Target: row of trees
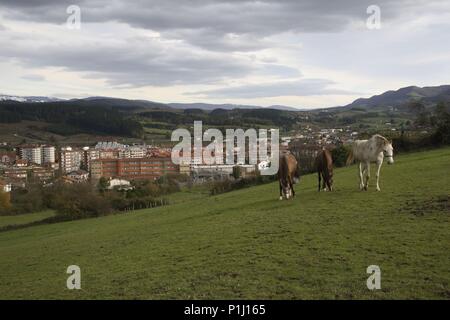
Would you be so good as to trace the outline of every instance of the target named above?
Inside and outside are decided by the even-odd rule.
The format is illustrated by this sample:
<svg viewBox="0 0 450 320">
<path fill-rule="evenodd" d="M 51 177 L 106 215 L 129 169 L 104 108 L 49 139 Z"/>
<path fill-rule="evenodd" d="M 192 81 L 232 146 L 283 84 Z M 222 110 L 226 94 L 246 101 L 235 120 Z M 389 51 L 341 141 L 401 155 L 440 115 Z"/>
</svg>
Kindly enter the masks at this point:
<svg viewBox="0 0 450 320">
<path fill-rule="evenodd" d="M 77 219 L 89 217 L 96 217 L 110 214 L 117 211 L 126 211 L 146 208 L 150 208 L 167 204 L 169 202 L 164 197 L 169 194 L 180 190 L 180 184 L 185 178 L 178 175 L 171 175 L 162 177 L 156 181 L 145 180 L 133 182 L 132 188 L 126 189 L 107 189 L 108 184 L 106 179 L 101 179 L 98 184 L 85 183 L 75 184 L 66 184 L 62 182 L 55 182 L 51 185 L 43 186 L 39 184 L 28 184 L 26 188 L 15 190 L 9 194 L 5 193 L 0 193 L 0 214 L 22 214 L 40 211 L 48 209 L 52 209 L 56 211 L 58 217 L 64 220 L 71 219 Z"/>
<path fill-rule="evenodd" d="M 154 122 L 160 122 L 169 123 L 176 127 L 182 125 L 187 126 L 191 126 L 194 121 L 203 121 L 204 125 L 213 126 L 219 128 L 225 126 L 233 128 L 244 128 L 271 127 L 273 126 L 288 129 L 293 127 L 299 120 L 298 113 L 296 112 L 272 109 L 236 109 L 232 110 L 216 109 L 210 112 L 199 109 L 188 109 L 181 111 L 170 111 L 162 110 L 141 112 L 139 115 Z"/>
<path fill-rule="evenodd" d="M 117 109 L 104 106 L 90 106 L 80 105 L 74 102 L 29 103 L 25 103 L 10 101 L 0 103 L 0 123 L 15 123 L 26 120 L 47 122 L 53 124 L 48 128 L 58 134 L 67 135 L 79 132 L 95 132 L 117 135 L 136 137 L 142 137 L 145 131 L 139 122 L 132 119 L 125 113 Z"/>
<path fill-rule="evenodd" d="M 236 166 L 233 169 L 233 178 L 223 178 L 209 182 L 209 189 L 210 195 L 214 195 L 249 187 L 267 183 L 277 180 L 277 175 L 268 176 L 262 175 L 257 170 L 254 175 L 243 177 L 241 175 L 240 168 Z"/>
</svg>

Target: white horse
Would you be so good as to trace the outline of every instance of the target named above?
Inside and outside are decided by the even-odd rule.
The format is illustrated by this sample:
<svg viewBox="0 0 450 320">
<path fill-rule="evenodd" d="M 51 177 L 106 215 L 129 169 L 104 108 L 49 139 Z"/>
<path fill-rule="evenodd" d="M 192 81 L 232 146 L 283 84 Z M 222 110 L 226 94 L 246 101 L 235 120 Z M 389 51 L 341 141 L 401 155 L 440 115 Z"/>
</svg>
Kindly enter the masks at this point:
<svg viewBox="0 0 450 320">
<path fill-rule="evenodd" d="M 376 190 L 380 192 L 379 182 L 380 170 L 384 159 L 386 156 L 388 164 L 394 164 L 393 153 L 393 148 L 392 143 L 382 136 L 377 133 L 367 140 L 357 140 L 352 144 L 352 148 L 349 156 L 347 160 L 347 165 L 353 162 L 353 160 L 359 161 L 359 168 L 360 190 L 367 190 L 370 176 L 370 162 L 376 162 L 377 166 L 376 177 Z"/>
</svg>

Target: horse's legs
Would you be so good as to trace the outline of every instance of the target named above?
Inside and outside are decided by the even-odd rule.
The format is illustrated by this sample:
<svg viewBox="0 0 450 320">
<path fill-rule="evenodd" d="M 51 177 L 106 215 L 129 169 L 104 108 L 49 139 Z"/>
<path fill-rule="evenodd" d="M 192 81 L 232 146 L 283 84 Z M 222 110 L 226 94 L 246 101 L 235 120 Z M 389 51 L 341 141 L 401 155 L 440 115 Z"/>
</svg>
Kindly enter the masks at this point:
<svg viewBox="0 0 450 320">
<path fill-rule="evenodd" d="M 325 191 L 327 191 L 326 186 L 327 177 L 324 173 L 322 176 L 323 183 L 322 181 L 322 189 Z"/>
<path fill-rule="evenodd" d="M 326 184 L 328 188 L 329 191 L 332 191 L 331 181 L 329 175 L 328 178 L 326 182 Z"/>
<path fill-rule="evenodd" d="M 364 189 L 367 191 L 368 190 L 368 186 L 370 177 L 370 162 L 367 162 L 365 165 L 365 177 L 366 177 Z"/>
<path fill-rule="evenodd" d="M 288 179 L 291 192 L 292 198 L 295 196 L 295 193 L 291 177 L 288 178 Z"/>
<path fill-rule="evenodd" d="M 279 182 L 279 188 L 280 196 L 279 200 L 282 200 L 283 198 L 283 190 L 281 180 Z"/>
<path fill-rule="evenodd" d="M 364 186 L 363 181 L 362 163 L 361 161 L 359 164 L 359 172 L 360 186 L 360 190 L 363 190 Z"/>
<path fill-rule="evenodd" d="M 376 190 L 379 191 L 381 190 L 379 186 L 379 179 L 380 173 L 382 162 L 377 162 L 377 166 L 376 179 Z"/>
<path fill-rule="evenodd" d="M 320 192 L 321 188 L 321 173 L 322 172 L 318 171 L 318 192 Z"/>
</svg>

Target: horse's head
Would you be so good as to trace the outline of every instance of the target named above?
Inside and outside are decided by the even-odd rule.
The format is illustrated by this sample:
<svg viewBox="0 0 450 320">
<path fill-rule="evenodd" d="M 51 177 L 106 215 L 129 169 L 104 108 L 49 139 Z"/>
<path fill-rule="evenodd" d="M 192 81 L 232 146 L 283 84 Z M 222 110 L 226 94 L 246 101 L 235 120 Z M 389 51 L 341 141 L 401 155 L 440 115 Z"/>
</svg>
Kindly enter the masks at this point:
<svg viewBox="0 0 450 320">
<path fill-rule="evenodd" d="M 383 153 L 385 158 L 387 158 L 387 163 L 389 164 L 393 164 L 394 162 L 393 154 L 394 148 L 393 150 L 392 142 L 385 140 L 383 148 Z"/>
<path fill-rule="evenodd" d="M 384 137 L 378 134 L 377 134 L 372 137 L 373 138 L 377 139 L 375 140 L 377 145 L 377 152 L 383 152 L 384 157 L 387 158 L 387 163 L 390 164 L 394 164 L 393 153 L 394 148 L 393 150 L 392 142 L 387 139 Z"/>
<path fill-rule="evenodd" d="M 285 194 L 286 199 L 289 199 L 292 194 L 290 186 L 287 182 L 286 184 L 282 184 L 282 189 L 284 196 Z M 280 198 L 281 200 L 281 197 Z"/>
</svg>

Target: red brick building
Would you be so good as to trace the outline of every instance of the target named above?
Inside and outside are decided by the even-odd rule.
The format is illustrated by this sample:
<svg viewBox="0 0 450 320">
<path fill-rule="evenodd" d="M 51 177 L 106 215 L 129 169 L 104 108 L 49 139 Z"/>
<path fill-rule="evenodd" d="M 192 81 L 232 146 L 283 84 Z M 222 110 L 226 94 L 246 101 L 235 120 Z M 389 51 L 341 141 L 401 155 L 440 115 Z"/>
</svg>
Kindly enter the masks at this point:
<svg viewBox="0 0 450 320">
<path fill-rule="evenodd" d="M 179 168 L 177 165 L 173 164 L 170 157 L 154 157 L 150 158 L 130 158 L 108 159 L 96 159 L 91 161 L 90 170 L 91 178 L 95 180 L 102 177 L 109 178 L 122 178 L 131 180 L 140 179 L 156 179 L 166 174 L 179 172 Z"/>
</svg>

